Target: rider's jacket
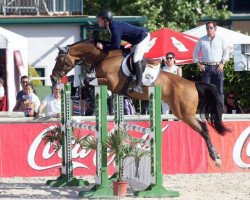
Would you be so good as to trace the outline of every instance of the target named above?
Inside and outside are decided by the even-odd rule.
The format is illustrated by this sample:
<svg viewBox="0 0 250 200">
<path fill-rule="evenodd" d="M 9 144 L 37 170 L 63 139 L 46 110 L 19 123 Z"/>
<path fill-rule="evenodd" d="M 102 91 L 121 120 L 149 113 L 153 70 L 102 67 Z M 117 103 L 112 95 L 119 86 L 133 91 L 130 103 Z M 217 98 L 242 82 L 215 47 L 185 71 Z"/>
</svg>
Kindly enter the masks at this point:
<svg viewBox="0 0 250 200">
<path fill-rule="evenodd" d="M 131 45 L 135 45 L 139 43 L 146 37 L 148 33 L 147 29 L 129 24 L 125 22 L 116 21 L 112 21 L 109 26 L 109 28 L 111 35 L 111 42 L 109 43 L 104 44 L 104 51 L 109 51 L 117 49 L 119 49 L 121 45 L 121 40 L 123 40 L 130 43 Z"/>
</svg>

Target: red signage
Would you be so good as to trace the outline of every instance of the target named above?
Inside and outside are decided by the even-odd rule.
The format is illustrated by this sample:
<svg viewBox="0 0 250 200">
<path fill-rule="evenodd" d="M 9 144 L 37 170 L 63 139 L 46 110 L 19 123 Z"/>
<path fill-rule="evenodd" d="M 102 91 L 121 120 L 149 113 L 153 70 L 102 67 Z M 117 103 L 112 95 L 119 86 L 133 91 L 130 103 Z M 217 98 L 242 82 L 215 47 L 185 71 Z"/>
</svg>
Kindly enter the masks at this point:
<svg viewBox="0 0 250 200">
<path fill-rule="evenodd" d="M 20 75 L 21 76 L 26 75 L 25 73 L 25 69 L 22 58 L 21 53 L 19 50 L 15 50 L 14 53 L 15 63 L 19 71 Z"/>
<path fill-rule="evenodd" d="M 250 144 L 250 122 L 225 122 L 231 127 L 233 131 L 224 137 L 218 135 L 209 127 L 211 138 L 217 150 L 222 156 L 222 168 L 215 167 L 207 152 L 206 144 L 199 134 L 195 132 L 185 124 L 179 121 L 162 121 L 162 127 L 167 129 L 162 134 L 163 138 L 162 145 L 162 165 L 164 174 L 183 173 L 229 172 L 250 172 L 250 162 L 249 153 L 247 149 Z M 56 124 L 50 123 L 19 123 L 15 124 L 0 124 L 0 177 L 8 177 L 19 176 L 23 177 L 42 176 L 55 176 L 59 175 L 59 169 L 61 165 L 61 152 L 55 152 L 49 144 L 45 144 L 42 138 L 47 129 L 52 128 Z M 82 176 L 95 174 L 95 154 L 93 151 L 83 150 L 77 145 L 72 144 L 72 148 L 73 165 L 75 169 L 73 174 Z M 94 135 L 93 131 L 84 131 L 77 129 L 74 133 L 82 136 L 90 133 Z M 149 127 L 149 122 L 132 122 L 135 124 L 145 127 Z M 109 173 L 114 170 L 111 157 L 109 160 Z M 132 136 L 143 137 L 143 133 L 131 132 Z M 108 126 L 109 131 L 113 127 L 113 123 L 109 121 Z"/>
</svg>

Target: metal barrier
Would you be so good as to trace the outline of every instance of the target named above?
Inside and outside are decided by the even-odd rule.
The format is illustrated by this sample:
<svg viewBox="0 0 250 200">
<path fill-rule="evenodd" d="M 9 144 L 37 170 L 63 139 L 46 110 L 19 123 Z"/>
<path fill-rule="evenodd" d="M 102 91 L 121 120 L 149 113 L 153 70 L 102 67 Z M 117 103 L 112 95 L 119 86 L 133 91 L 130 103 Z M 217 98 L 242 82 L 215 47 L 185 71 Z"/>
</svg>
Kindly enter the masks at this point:
<svg viewBox="0 0 250 200">
<path fill-rule="evenodd" d="M 81 0 L 1 0 L 0 3 L 0 12 L 5 15 L 31 15 L 35 14 L 37 15 L 44 14 L 48 15 L 59 14 L 64 14 L 68 12 L 67 14 L 83 14 L 83 1 Z"/>
</svg>

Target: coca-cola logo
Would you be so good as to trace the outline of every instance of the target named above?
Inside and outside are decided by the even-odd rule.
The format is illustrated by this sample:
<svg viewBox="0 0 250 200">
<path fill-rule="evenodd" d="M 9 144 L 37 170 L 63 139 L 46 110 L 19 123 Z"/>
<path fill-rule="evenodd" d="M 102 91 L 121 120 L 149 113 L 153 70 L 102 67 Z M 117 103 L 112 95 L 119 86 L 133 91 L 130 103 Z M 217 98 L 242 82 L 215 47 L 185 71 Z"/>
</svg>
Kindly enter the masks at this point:
<svg viewBox="0 0 250 200">
<path fill-rule="evenodd" d="M 246 153 L 246 156 L 250 158 L 250 141 L 247 140 L 250 138 L 250 126 L 249 126 L 241 133 L 236 142 L 233 149 L 233 157 L 235 164 L 241 168 L 250 168 L 250 163 L 246 163 L 242 158 L 242 154 L 245 153 Z M 246 152 L 243 152 L 244 148 Z"/>
<path fill-rule="evenodd" d="M 40 166 L 40 165 L 36 163 L 37 152 L 40 147 L 41 149 L 41 146 L 44 146 L 42 152 L 42 157 L 45 161 L 49 159 L 56 154 L 60 158 L 62 158 L 62 154 L 61 149 L 59 151 L 51 150 L 51 146 L 50 143 L 46 143 L 46 145 L 44 145 L 43 138 L 44 134 L 49 131 L 53 130 L 56 126 L 51 126 L 41 131 L 38 135 L 34 140 L 29 149 L 28 154 L 28 163 L 30 167 L 36 170 L 44 170 L 56 167 L 61 166 L 61 163 L 56 163 L 52 165 L 44 166 Z M 73 146 L 72 151 L 72 158 L 74 159 L 78 158 L 83 159 L 87 157 L 88 157 L 91 152 L 91 150 L 80 149 L 80 145 L 78 144 L 74 144 L 74 141 L 72 141 Z M 73 162 L 73 168 L 80 168 L 78 167 L 85 168 L 90 168 L 82 162 L 74 161 L 73 159 L 72 164 Z M 92 160 L 93 160 L 93 164 L 95 165 L 95 154 Z"/>
<path fill-rule="evenodd" d="M 39 133 L 32 143 L 28 151 L 28 158 L 27 156 L 29 166 L 34 169 L 39 171 L 44 170 L 50 169 L 56 167 L 60 167 L 61 165 L 62 153 L 61 148 L 59 151 L 55 151 L 51 146 L 49 142 L 44 145 L 44 143 L 43 138 L 44 134 L 52 130 L 57 126 L 53 125 L 48 127 Z M 84 168 L 88 169 L 94 166 L 96 166 L 96 154 L 91 154 L 91 152 L 93 151 L 80 148 L 80 145 L 74 143 L 76 142 L 72 141 L 73 146 L 72 151 L 72 158 L 73 168 Z M 38 157 L 39 157 L 41 156 L 43 160 L 52 160 L 52 157 L 56 157 L 61 159 L 56 159 L 57 163 L 52 164 L 43 166 L 43 165 L 37 163 Z M 167 129 L 169 125 L 167 123 L 162 129 L 162 133 L 164 133 Z M 112 162 L 114 157 L 112 156 L 113 157 L 108 157 L 108 164 L 109 166 Z M 143 140 L 146 140 L 149 135 L 145 134 L 141 136 Z M 88 161 L 87 163 L 82 160 L 88 158 L 92 160 L 92 164 Z M 85 132 L 84 136 L 85 134 L 90 134 Z M 143 144 L 142 147 L 140 148 L 143 148 Z"/>
</svg>

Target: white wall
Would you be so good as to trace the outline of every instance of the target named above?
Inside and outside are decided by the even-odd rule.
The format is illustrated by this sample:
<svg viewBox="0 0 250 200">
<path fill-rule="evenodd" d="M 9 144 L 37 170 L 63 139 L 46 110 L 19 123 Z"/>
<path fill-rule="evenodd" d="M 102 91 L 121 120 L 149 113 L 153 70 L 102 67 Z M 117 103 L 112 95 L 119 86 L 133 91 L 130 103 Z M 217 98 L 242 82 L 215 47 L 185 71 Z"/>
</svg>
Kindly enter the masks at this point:
<svg viewBox="0 0 250 200">
<path fill-rule="evenodd" d="M 58 53 L 57 48 L 53 45 L 57 44 L 60 46 L 64 46 L 80 41 L 80 26 L 7 26 L 3 28 L 5 28 L 27 38 L 28 44 L 28 63 L 35 67 L 39 67 L 40 68 L 45 67 L 45 76 L 49 79 L 45 82 L 46 86 L 51 84 L 49 77 L 55 64 L 55 59 Z M 68 75 L 72 74 L 73 70 L 68 74 Z"/>
<path fill-rule="evenodd" d="M 28 73 L 28 63 L 27 46 L 27 42 L 26 38 L 21 36 L 1 27 L 0 28 L 0 33 L 7 38 L 6 60 L 7 82 L 7 90 L 8 94 L 7 98 L 8 102 L 8 110 L 11 111 L 15 105 L 16 99 L 16 95 L 20 88 L 19 89 L 20 85 L 19 77 L 15 77 L 15 71 L 18 69 L 15 69 L 14 53 L 15 49 L 20 51 L 23 63 L 23 67 L 24 67 L 22 71 L 24 73 L 21 75 L 27 75 Z"/>
</svg>

